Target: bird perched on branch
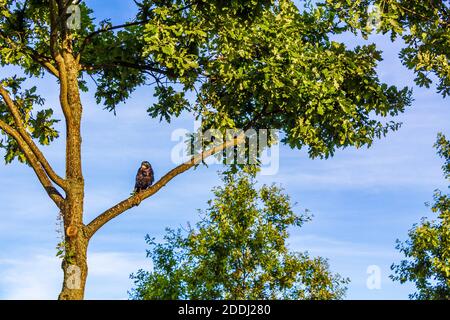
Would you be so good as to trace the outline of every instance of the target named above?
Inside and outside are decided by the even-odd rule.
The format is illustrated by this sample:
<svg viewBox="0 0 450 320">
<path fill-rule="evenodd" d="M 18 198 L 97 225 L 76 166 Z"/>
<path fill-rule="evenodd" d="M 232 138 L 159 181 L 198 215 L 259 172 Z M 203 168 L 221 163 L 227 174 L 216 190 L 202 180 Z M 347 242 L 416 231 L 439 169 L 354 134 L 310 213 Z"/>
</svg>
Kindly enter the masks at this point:
<svg viewBox="0 0 450 320">
<path fill-rule="evenodd" d="M 143 161 L 137 173 L 134 192 L 138 193 L 147 189 L 153 184 L 154 180 L 154 173 L 151 164 L 147 161 Z"/>
</svg>

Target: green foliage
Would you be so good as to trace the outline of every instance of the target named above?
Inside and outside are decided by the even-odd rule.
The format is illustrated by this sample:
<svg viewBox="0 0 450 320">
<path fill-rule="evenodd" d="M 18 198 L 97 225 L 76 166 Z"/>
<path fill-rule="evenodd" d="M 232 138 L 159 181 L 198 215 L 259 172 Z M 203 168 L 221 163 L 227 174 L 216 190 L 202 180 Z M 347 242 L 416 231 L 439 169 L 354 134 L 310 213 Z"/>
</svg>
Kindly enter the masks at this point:
<svg viewBox="0 0 450 320">
<path fill-rule="evenodd" d="M 416 224 L 409 232 L 409 239 L 405 242 L 397 241 L 397 249 L 404 254 L 406 259 L 391 267 L 395 274 L 391 278 L 402 283 L 410 281 L 415 283 L 418 292 L 414 293 L 409 296 L 413 299 L 428 300 L 443 299 L 447 300 L 450 299 L 450 195 L 445 195 L 440 191 L 436 191 L 434 197 L 434 204 L 431 209 L 433 213 L 437 214 L 437 219 L 433 220 L 423 218 L 420 224 Z M 436 146 L 439 155 L 445 159 L 444 171 L 446 178 L 450 180 L 450 143 L 443 135 L 439 135 Z"/>
<path fill-rule="evenodd" d="M 53 119 L 53 109 L 42 109 L 45 103 L 44 99 L 39 96 L 36 92 L 36 87 L 20 91 L 22 84 L 25 80 L 24 78 L 11 77 L 0 81 L 1 86 L 10 90 L 12 100 L 19 110 L 24 128 L 33 138 L 38 140 L 41 145 L 49 145 L 55 139 L 59 137 L 59 134 L 53 126 L 60 120 Z M 22 162 L 26 162 L 25 156 L 14 139 L 8 136 L 4 139 L 0 139 L 0 147 L 6 151 L 5 158 L 6 163 L 11 163 L 15 158 Z M 0 119 L 12 127 L 18 129 L 12 116 L 3 100 L 0 100 Z"/>
<path fill-rule="evenodd" d="M 390 32 L 393 40 L 400 35 L 407 46 L 401 51 L 400 57 L 405 65 L 416 73 L 417 77 L 415 81 L 420 86 L 429 87 L 433 80 L 433 74 L 437 79 L 437 90 L 445 97 L 450 94 L 450 3 L 446 0 L 433 0 L 429 1 L 417 0 L 357 0 L 353 1 L 343 0 L 326 0 L 327 4 L 335 9 L 338 14 L 351 30 L 355 32 L 359 29 L 365 37 L 373 31 L 385 33 Z M 369 22 L 373 17 L 374 12 L 373 8 L 378 8 L 378 16 L 374 19 L 380 19 L 376 31 Z"/>
<path fill-rule="evenodd" d="M 155 117 L 160 116 L 160 121 L 164 118 L 167 122 L 171 121 L 171 115 L 179 116 L 182 110 L 184 110 L 189 106 L 189 102 L 185 98 L 185 92 L 177 92 L 170 86 L 167 87 L 158 87 L 156 88 L 154 96 L 159 98 L 159 102 L 150 107 L 148 111 L 151 117 Z"/>
<path fill-rule="evenodd" d="M 72 247 L 72 249 L 68 249 L 68 244 L 66 241 L 62 241 L 57 244 L 56 248 L 57 254 L 56 252 L 56 257 L 57 257 L 65 262 L 70 265 L 74 264 L 75 262 L 75 251 Z"/>
<path fill-rule="evenodd" d="M 312 157 L 327 157 L 333 155 L 336 148 L 351 146 L 370 146 L 374 140 L 399 127 L 395 122 L 384 124 L 372 114 L 384 117 L 397 115 L 411 102 L 409 89 L 398 90 L 379 82 L 375 69 L 381 57 L 375 46 L 366 46 L 348 50 L 345 45 L 328 40 L 328 34 L 341 32 L 334 22 L 334 16 L 322 8 L 307 7 L 301 12 L 289 1 L 280 1 L 262 10 L 259 16 L 247 21 L 228 13 L 218 15 L 206 14 L 200 6 L 193 5 L 186 13 L 179 8 L 191 2 L 187 1 L 171 7 L 156 7 L 153 18 L 146 26 L 144 33 L 145 53 L 160 68 L 164 69 L 189 91 L 196 84 L 197 99 L 192 107 L 186 106 L 187 110 L 193 110 L 211 128 L 220 129 L 232 127 L 243 128 L 247 127 L 280 129 L 285 135 L 284 142 L 295 148 L 307 146 Z M 167 118 L 170 105 L 158 104 L 153 109 L 152 115 Z M 176 116 L 181 112 L 177 109 L 169 115 Z"/>
<path fill-rule="evenodd" d="M 304 214 L 298 216 L 293 212 L 290 198 L 277 186 L 266 186 L 256 189 L 252 171 L 248 169 L 247 173 L 228 174 L 224 175 L 224 186 L 213 189 L 215 198 L 208 202 L 209 206 L 196 228 L 189 227 L 187 234 L 180 229 L 176 231 L 169 229 L 165 237 L 165 243 L 158 244 L 147 235 L 146 240 L 151 247 L 146 254 L 153 260 L 153 272 L 141 270 L 132 276 L 136 286 L 129 295 L 134 299 L 337 299 L 344 297 L 348 280 L 330 272 L 327 261 L 320 257 L 311 259 L 307 253 L 290 252 L 286 244 L 289 234 L 288 229 L 302 226 L 310 217 Z"/>
<path fill-rule="evenodd" d="M 50 48 L 50 0 L 5 0 L 0 2 L 0 66 L 15 65 L 21 67 L 24 73 L 30 76 L 42 76 L 44 73 L 44 67 L 37 61 L 51 61 L 52 54 Z M 80 5 L 81 15 L 81 29 L 73 33 L 74 39 L 79 39 L 86 36 L 91 31 L 93 31 L 94 26 L 90 17 L 91 9 L 90 11 L 82 1 Z M 73 41 L 76 47 L 81 42 Z"/>
<path fill-rule="evenodd" d="M 83 54 L 81 62 L 90 70 L 86 72 L 96 80 L 97 89 L 95 94 L 97 99 L 97 103 L 103 102 L 105 106 L 108 110 L 114 111 L 117 104 L 128 99 L 130 95 L 137 87 L 145 84 L 147 73 L 139 70 L 139 65 L 151 64 L 151 61 L 145 61 L 142 57 L 143 46 L 141 41 L 138 41 L 139 36 L 142 32 L 142 27 L 134 27 L 129 30 L 120 31 L 116 33 L 112 32 L 103 32 L 100 37 L 95 37 L 90 41 Z M 105 21 L 101 28 L 106 28 L 111 25 Z"/>
<path fill-rule="evenodd" d="M 445 162 L 442 168 L 445 175 L 445 178 L 450 180 L 450 141 L 446 139 L 446 138 L 443 134 L 439 134 L 438 137 L 437 142 L 435 147 L 438 149 L 438 155 L 445 160 Z"/>
<path fill-rule="evenodd" d="M 299 10 L 291 0 L 212 1 L 200 0 L 144 0 L 138 4 L 138 14 L 121 27 L 113 27 L 109 20 L 94 23 L 93 11 L 81 2 L 81 29 L 69 31 L 71 49 L 80 62 L 79 86 L 83 90 L 88 90 L 85 80 L 87 75 L 95 81 L 97 103 L 103 103 L 106 109 L 115 112 L 118 105 L 126 101 L 138 86 L 155 86 L 156 103 L 149 109 L 149 116 L 167 121 L 187 111 L 204 120 L 204 129 L 247 128 L 280 130 L 286 144 L 293 148 L 308 148 L 311 157 L 330 157 L 338 148 L 371 146 L 373 141 L 398 128 L 401 124 L 389 120 L 403 111 L 412 102 L 410 89 L 397 89 L 381 82 L 376 72 L 377 63 L 381 60 L 381 53 L 372 45 L 349 49 L 343 44 L 329 40 L 330 35 L 341 33 L 346 29 L 336 24 L 335 13 L 324 7 L 307 4 Z M 10 1 L 5 0 L 0 3 L 0 64 L 20 66 L 29 76 L 42 76 L 46 63 L 55 66 L 50 45 L 50 6 L 48 0 Z M 57 49 L 65 35 L 57 30 Z M 42 142 L 51 142 L 48 130 Z M 40 115 L 48 119 L 48 112 Z"/>
</svg>

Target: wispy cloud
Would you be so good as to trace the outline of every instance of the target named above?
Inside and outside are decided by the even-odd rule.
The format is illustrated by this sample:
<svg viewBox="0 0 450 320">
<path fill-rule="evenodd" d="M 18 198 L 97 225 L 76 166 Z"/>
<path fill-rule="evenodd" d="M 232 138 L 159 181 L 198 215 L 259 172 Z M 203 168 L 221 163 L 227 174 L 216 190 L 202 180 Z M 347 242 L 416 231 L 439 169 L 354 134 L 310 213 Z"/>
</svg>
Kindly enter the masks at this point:
<svg viewBox="0 0 450 320">
<path fill-rule="evenodd" d="M 62 284 L 62 271 L 60 267 L 61 261 L 50 252 L 43 251 L 28 257 L 18 257 L 0 260 L 0 294 L 2 299 L 56 299 Z M 97 298 L 108 299 L 128 299 L 127 290 L 132 288 L 132 282 L 129 278 L 129 275 L 149 263 L 143 254 L 135 254 L 123 252 L 91 252 L 89 255 L 89 279 L 87 283 L 87 290 L 86 299 L 93 299 Z M 121 287 L 121 291 L 116 289 Z"/>
<path fill-rule="evenodd" d="M 0 283 L 2 299 L 57 299 L 58 290 L 61 288 L 62 278 L 62 274 L 59 266 L 61 262 L 57 258 L 50 255 L 42 254 L 37 254 L 32 257 L 24 257 L 4 260 L 0 260 Z"/>
<path fill-rule="evenodd" d="M 444 188 L 448 183 L 442 178 L 441 163 L 432 147 L 437 131 L 449 132 L 450 109 L 447 101 L 433 91 L 414 87 L 414 105 L 397 119 L 405 124 L 400 130 L 375 143 L 370 150 L 339 150 L 334 158 L 325 161 L 308 159 L 306 152 L 281 148 L 280 171 L 277 175 L 260 177 L 259 182 L 266 183 L 276 182 L 283 185 L 294 201 L 302 200 L 301 205 L 310 209 L 317 217 L 289 240 L 293 248 L 332 258 L 331 265 L 334 270 L 352 278 L 350 298 L 391 298 L 406 297 L 404 290 L 388 281 L 389 266 L 397 256 L 392 244 L 396 237 L 404 237 L 411 224 L 428 211 L 423 206 L 423 202 L 429 200 L 434 188 Z M 84 109 L 83 134 L 83 163 L 86 183 L 85 220 L 89 221 L 97 214 L 130 194 L 138 165 L 143 159 L 152 161 L 157 179 L 173 167 L 170 158 L 170 152 L 175 143 L 170 140 L 172 130 L 179 128 L 193 129 L 191 117 L 183 117 L 167 124 L 149 118 L 146 111 L 153 101 L 151 88 L 143 87 L 136 91 L 131 99 L 119 107 L 117 117 L 97 105 L 92 91 L 82 95 Z M 212 186 L 220 184 L 216 172 L 220 165 L 188 172 L 174 179 L 156 195 L 108 225 L 97 234 L 90 245 L 89 259 L 90 273 L 87 286 L 87 298 L 126 299 L 132 282 L 127 277 L 142 266 L 149 270 L 149 260 L 145 258 L 145 233 L 160 239 L 166 226 L 177 227 L 198 220 L 196 208 L 204 208 Z M 30 168 L 14 164 L 0 169 L 0 298 L 27 298 L 53 299 L 57 297 L 61 284 L 60 262 L 52 251 L 57 241 L 55 230 L 57 210 L 41 189 Z M 414 86 L 413 73 L 401 65 L 397 55 L 402 43 L 392 43 L 381 35 L 370 38 L 366 43 L 374 42 L 386 52 L 378 68 L 382 81 L 399 86 Z M 105 7 L 103 1 L 92 1 L 98 21 L 110 17 L 117 22 L 124 22 L 130 14 L 129 6 L 135 7 L 132 1 L 117 0 Z M 64 174 L 64 124 L 58 123 L 62 138 L 43 150 L 59 173 Z M 368 292 L 365 286 L 366 267 L 371 264 L 381 264 L 384 274 L 384 290 L 378 293 Z M 58 106 L 57 82 L 48 78 L 28 80 L 28 84 L 35 85 L 46 98 L 48 106 Z M 363 40 L 346 35 L 342 37 L 350 46 L 361 44 Z M 17 69 L 9 68 L 1 74 L 14 74 Z M 55 108 L 57 118 L 62 119 L 61 110 Z"/>
<path fill-rule="evenodd" d="M 306 251 L 326 257 L 334 256 L 345 257 L 349 258 L 356 257 L 362 258 L 367 257 L 374 259 L 385 258 L 392 258 L 395 256 L 400 256 L 394 248 L 387 248 L 383 246 L 375 244 L 360 243 L 356 243 L 348 241 L 343 241 L 338 239 L 328 238 L 316 235 L 295 235 L 290 238 L 289 241 L 291 248 L 297 251 Z"/>
</svg>

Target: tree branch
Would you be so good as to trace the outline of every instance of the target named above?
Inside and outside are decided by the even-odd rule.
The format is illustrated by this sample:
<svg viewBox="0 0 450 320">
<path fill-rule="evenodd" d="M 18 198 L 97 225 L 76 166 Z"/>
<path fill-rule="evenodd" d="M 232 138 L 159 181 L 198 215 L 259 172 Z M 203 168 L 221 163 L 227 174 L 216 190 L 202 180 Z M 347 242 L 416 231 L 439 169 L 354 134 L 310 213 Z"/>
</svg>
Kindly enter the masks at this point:
<svg viewBox="0 0 450 320">
<path fill-rule="evenodd" d="M 84 65 L 81 66 L 81 69 L 87 71 L 94 71 L 99 70 L 110 69 L 119 67 L 123 67 L 138 70 L 145 71 L 149 71 L 161 74 L 166 76 L 170 75 L 168 71 L 158 68 L 155 67 L 150 64 L 142 64 L 124 61 L 119 60 L 115 60 L 110 63 L 106 64 L 99 64 L 94 66 Z"/>
<path fill-rule="evenodd" d="M 50 50 L 53 57 L 56 58 L 57 52 L 57 48 L 58 32 L 57 34 L 58 28 L 57 29 L 58 20 L 58 11 L 57 4 L 55 0 L 50 0 Z"/>
<path fill-rule="evenodd" d="M 72 115 L 69 102 L 68 99 L 68 82 L 66 66 L 65 62 L 63 57 L 58 53 L 55 57 L 57 63 L 60 76 L 59 78 L 60 80 L 60 104 L 63 112 L 66 119 L 66 123 L 68 123 L 72 119 Z"/>
<path fill-rule="evenodd" d="M 62 209 L 64 204 L 65 199 L 54 186 L 47 175 L 47 174 L 42 165 L 29 146 L 22 137 L 19 132 L 1 120 L 0 121 L 0 129 L 4 131 L 8 135 L 15 140 L 24 154 L 28 162 L 33 169 L 42 185 L 51 199 L 52 199 L 59 209 Z"/>
<path fill-rule="evenodd" d="M 139 21 L 137 21 L 126 23 L 119 25 L 111 26 L 101 29 L 96 30 L 92 32 L 85 37 L 83 41 L 76 59 L 78 61 L 80 61 L 80 57 L 85 48 L 90 42 L 93 38 L 105 32 L 107 32 L 134 26 L 142 25 L 147 23 L 151 21 L 152 20 L 147 18 Z M 191 7 L 197 3 L 194 0 L 193 2 L 174 11 L 173 13 L 177 13 L 190 8 Z M 151 13 L 152 12 L 147 12 L 147 15 Z"/>
<path fill-rule="evenodd" d="M 398 4 L 398 7 L 414 16 L 418 17 L 425 21 L 432 22 L 430 17 L 428 17 L 415 11 L 404 6 L 402 6 Z M 450 24 L 450 22 L 442 20 L 440 17 L 438 17 L 439 21 L 439 23 L 443 24 L 445 26 L 449 26 Z M 442 8 L 444 12 L 445 13 L 446 13 L 444 8 Z"/>
<path fill-rule="evenodd" d="M 58 48 L 58 31 L 62 25 L 58 26 L 60 23 L 60 15 L 58 5 L 62 5 L 59 0 L 58 2 L 55 0 L 50 0 L 50 19 L 51 23 L 50 32 L 50 50 L 52 55 L 56 62 L 58 73 L 59 71 L 60 89 L 60 104 L 66 120 L 66 125 L 72 118 L 72 116 L 69 102 L 68 101 L 68 80 L 67 75 L 66 64 L 60 50 Z"/>
<path fill-rule="evenodd" d="M 66 181 L 57 174 L 49 163 L 44 155 L 34 142 L 31 137 L 26 130 L 19 111 L 16 105 L 15 105 L 8 92 L 0 85 L 0 94 L 14 119 L 17 128 L 17 132 L 19 133 L 21 137 L 28 146 L 34 155 L 41 164 L 46 173 L 51 180 L 59 186 L 65 190 L 66 190 Z"/>
<path fill-rule="evenodd" d="M 151 20 L 149 19 L 144 19 L 146 20 L 137 21 L 114 26 L 112 26 L 97 30 L 92 32 L 85 37 L 81 45 L 78 53 L 76 59 L 78 61 L 80 61 L 82 53 L 83 53 L 86 47 L 90 42 L 93 38 L 105 32 L 112 31 L 119 29 L 121 29 L 133 26 L 141 25 L 149 22 Z"/>
<path fill-rule="evenodd" d="M 47 57 L 45 57 L 32 48 L 28 46 L 19 45 L 7 37 L 5 33 L 1 30 L 0 31 L 0 38 L 1 38 L 10 46 L 22 53 L 28 56 L 34 61 L 39 64 L 51 74 L 58 78 L 59 77 L 59 73 L 55 66 L 51 63 Z"/>
<path fill-rule="evenodd" d="M 237 145 L 245 141 L 245 134 L 242 134 L 237 137 L 224 143 L 219 146 L 214 147 L 202 153 L 192 157 L 191 159 L 171 170 L 156 183 L 148 189 L 132 196 L 126 199 L 102 213 L 89 223 L 86 227 L 86 233 L 88 238 L 90 238 L 104 225 L 111 220 L 135 206 L 139 205 L 142 200 L 146 199 L 155 194 L 163 187 L 174 178 L 198 164 L 203 160 L 223 150 Z"/>
<path fill-rule="evenodd" d="M 57 68 L 48 60 L 40 55 L 34 50 L 32 48 L 28 48 L 31 52 L 31 54 L 29 55 L 34 61 L 38 63 L 51 74 L 55 76 L 57 78 L 59 78 L 59 72 Z"/>
</svg>

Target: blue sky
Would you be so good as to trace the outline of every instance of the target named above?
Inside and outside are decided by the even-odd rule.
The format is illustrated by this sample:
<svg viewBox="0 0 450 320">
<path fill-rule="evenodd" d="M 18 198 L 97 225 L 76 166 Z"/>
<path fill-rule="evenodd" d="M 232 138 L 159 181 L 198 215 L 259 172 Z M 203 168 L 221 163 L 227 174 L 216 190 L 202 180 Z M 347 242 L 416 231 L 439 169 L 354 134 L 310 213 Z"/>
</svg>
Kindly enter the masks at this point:
<svg viewBox="0 0 450 320">
<path fill-rule="evenodd" d="M 371 38 L 384 52 L 384 60 L 379 66 L 379 74 L 384 82 L 402 87 L 409 86 L 414 88 L 414 104 L 398 119 L 405 124 L 400 130 L 379 141 L 370 149 L 337 151 L 335 158 L 325 160 L 309 160 L 305 151 L 290 150 L 282 145 L 280 152 L 280 168 L 277 175 L 259 177 L 261 183 L 277 183 L 283 186 L 296 203 L 299 211 L 309 209 L 315 218 L 302 228 L 291 232 L 290 247 L 294 250 L 307 250 L 314 256 L 320 255 L 329 258 L 332 270 L 351 279 L 347 299 L 406 299 L 414 289 L 411 285 L 400 285 L 389 280 L 390 265 L 402 258 L 394 247 L 396 238 L 406 239 L 408 229 L 423 216 L 431 215 L 424 203 L 431 200 L 435 188 L 446 190 L 448 183 L 442 176 L 441 161 L 436 155 L 433 146 L 438 131 L 450 134 L 450 103 L 432 90 L 417 88 L 413 82 L 414 75 L 403 67 L 397 57 L 401 43 L 392 44 L 387 37 L 378 35 Z M 174 166 L 169 156 L 175 144 L 170 138 L 173 130 L 180 128 L 192 129 L 194 124 L 188 116 L 178 119 L 169 125 L 150 119 L 145 112 L 152 102 L 152 88 L 140 88 L 126 104 L 121 106 L 116 117 L 96 105 L 92 93 L 83 94 L 84 113 L 83 128 L 83 155 L 86 185 L 86 223 L 101 212 L 130 194 L 136 170 L 140 162 L 145 159 L 151 162 L 158 178 Z M 132 286 L 129 274 L 141 268 L 149 269 L 151 265 L 145 254 L 144 235 L 149 234 L 161 240 L 166 227 L 176 228 L 198 220 L 197 208 L 205 208 L 212 187 L 219 183 L 218 172 L 220 165 L 188 172 L 176 178 L 153 197 L 115 220 L 100 231 L 91 241 L 88 257 L 90 268 L 86 292 L 87 299 L 127 299 L 127 292 Z M 37 182 L 30 169 L 22 165 L 0 166 L 0 299 L 55 299 L 60 289 L 62 277 L 59 260 L 55 256 L 57 211 Z M 122 22 L 133 14 L 132 1 L 108 1 L 94 0 L 87 2 L 94 8 L 97 19 L 111 18 L 113 22 Z M 28 85 L 37 85 L 41 94 L 46 97 L 48 106 L 57 106 L 57 85 L 51 78 L 28 81 Z M 43 150 L 58 172 L 64 172 L 64 140 L 60 140 Z M 367 288 L 367 267 L 377 265 L 382 273 L 381 289 L 371 290 Z M 351 46 L 364 43 L 361 39 L 344 36 L 340 38 Z M 1 69 L 2 78 L 15 73 L 10 69 Z"/>
</svg>

